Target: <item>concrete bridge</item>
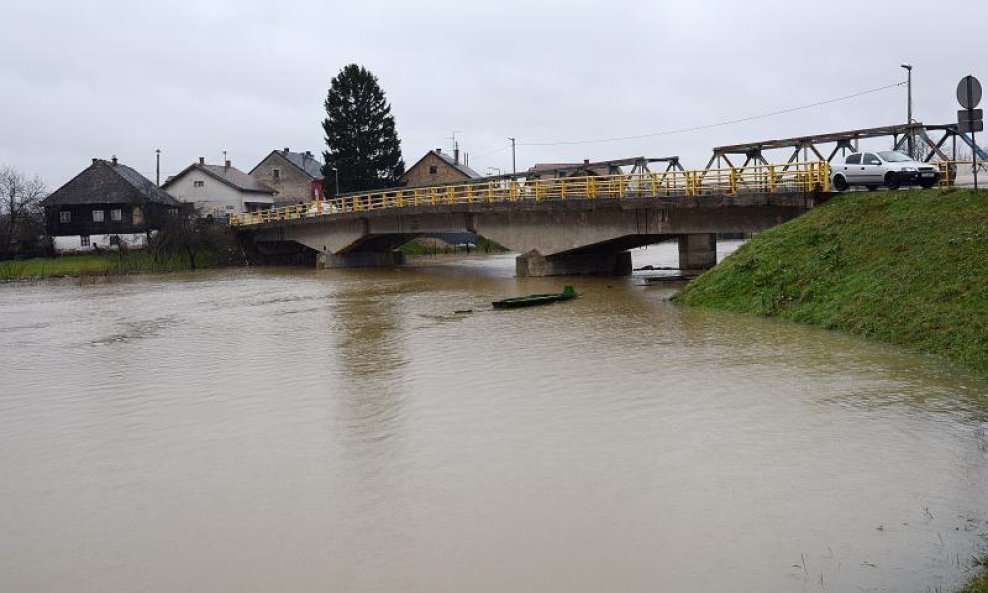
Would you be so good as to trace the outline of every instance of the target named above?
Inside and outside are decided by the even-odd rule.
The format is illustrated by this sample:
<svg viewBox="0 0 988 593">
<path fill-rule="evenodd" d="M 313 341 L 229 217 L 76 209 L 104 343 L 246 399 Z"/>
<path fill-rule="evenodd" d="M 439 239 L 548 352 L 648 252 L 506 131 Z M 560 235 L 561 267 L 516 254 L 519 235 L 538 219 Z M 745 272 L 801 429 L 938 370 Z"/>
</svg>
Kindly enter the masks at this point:
<svg viewBox="0 0 988 593">
<path fill-rule="evenodd" d="M 317 253 L 320 265 L 327 267 L 393 266 L 403 262 L 398 247 L 421 234 L 470 231 L 520 253 L 515 270 L 518 276 L 576 275 L 581 274 L 624 275 L 632 273 L 630 249 L 673 239 L 678 240 L 682 270 L 700 270 L 716 264 L 716 235 L 720 233 L 756 233 L 788 220 L 812 208 L 829 189 L 829 169 L 826 161 L 817 161 L 688 171 L 671 166 L 663 172 L 649 172 L 644 158 L 629 174 L 603 176 L 521 179 L 505 176 L 446 186 L 392 189 L 348 195 L 332 200 L 232 217 L 231 223 L 261 250 L 275 251 L 299 244 Z"/>
</svg>

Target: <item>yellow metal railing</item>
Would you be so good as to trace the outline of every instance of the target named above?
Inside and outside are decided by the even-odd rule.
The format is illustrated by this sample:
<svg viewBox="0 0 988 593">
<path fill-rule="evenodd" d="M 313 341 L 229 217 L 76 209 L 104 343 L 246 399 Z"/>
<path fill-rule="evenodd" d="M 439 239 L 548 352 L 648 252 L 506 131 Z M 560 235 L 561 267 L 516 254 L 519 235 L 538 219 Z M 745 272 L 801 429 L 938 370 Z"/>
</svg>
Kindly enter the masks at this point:
<svg viewBox="0 0 988 593">
<path fill-rule="evenodd" d="M 522 180 L 501 180 L 419 188 L 395 188 L 373 191 L 305 204 L 230 216 L 230 225 L 245 226 L 272 222 L 324 216 L 334 216 L 354 212 L 412 207 L 504 202 L 537 202 L 555 200 L 619 200 L 658 197 L 688 197 L 714 194 L 735 196 L 746 193 L 772 193 L 830 191 L 829 164 L 824 161 L 810 161 L 779 165 L 755 165 L 717 169 L 680 170 L 599 176 Z"/>
</svg>

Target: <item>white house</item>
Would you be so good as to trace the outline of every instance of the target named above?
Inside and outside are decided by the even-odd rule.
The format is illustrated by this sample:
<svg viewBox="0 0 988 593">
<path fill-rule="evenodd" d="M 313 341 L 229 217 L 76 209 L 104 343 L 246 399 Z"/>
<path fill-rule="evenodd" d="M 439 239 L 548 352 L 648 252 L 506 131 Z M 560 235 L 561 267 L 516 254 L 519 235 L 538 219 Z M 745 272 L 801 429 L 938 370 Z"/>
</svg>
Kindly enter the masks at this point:
<svg viewBox="0 0 988 593">
<path fill-rule="evenodd" d="M 193 203 L 202 215 L 227 216 L 234 213 L 239 214 L 272 208 L 276 191 L 262 182 L 231 166 L 229 159 L 222 165 L 207 165 L 204 158 L 200 157 L 199 162 L 189 166 L 181 172 L 167 180 L 162 186 L 169 194 L 182 201 Z"/>
</svg>

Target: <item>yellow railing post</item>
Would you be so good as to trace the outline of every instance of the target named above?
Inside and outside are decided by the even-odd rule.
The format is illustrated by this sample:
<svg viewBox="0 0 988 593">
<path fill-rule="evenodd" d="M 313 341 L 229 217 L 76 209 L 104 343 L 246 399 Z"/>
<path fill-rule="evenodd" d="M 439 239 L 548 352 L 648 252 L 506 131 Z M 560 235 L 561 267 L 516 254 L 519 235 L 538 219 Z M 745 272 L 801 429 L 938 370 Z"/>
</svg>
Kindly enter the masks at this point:
<svg viewBox="0 0 988 593">
<path fill-rule="evenodd" d="M 729 180 L 729 192 L 732 196 L 737 194 L 738 177 L 738 171 L 735 167 L 731 167 L 730 171 Z"/>
<path fill-rule="evenodd" d="M 494 185 L 492 181 L 488 181 L 487 201 L 489 202 L 493 202 L 494 200 Z"/>
<path fill-rule="evenodd" d="M 768 189 L 770 193 L 775 193 L 775 165 L 769 165 L 769 176 Z"/>
<path fill-rule="evenodd" d="M 561 199 L 565 200 L 566 198 L 566 183 L 565 179 L 561 179 L 560 184 L 560 193 Z"/>
</svg>

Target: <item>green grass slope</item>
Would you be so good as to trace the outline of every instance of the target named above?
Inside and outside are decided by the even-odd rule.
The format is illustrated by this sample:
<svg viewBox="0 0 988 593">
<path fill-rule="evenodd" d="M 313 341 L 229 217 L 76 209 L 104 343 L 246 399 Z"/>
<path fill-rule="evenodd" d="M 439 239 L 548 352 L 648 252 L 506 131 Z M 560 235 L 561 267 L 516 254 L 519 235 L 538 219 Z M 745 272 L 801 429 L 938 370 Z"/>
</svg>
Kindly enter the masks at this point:
<svg viewBox="0 0 988 593">
<path fill-rule="evenodd" d="M 760 234 L 688 286 L 675 299 L 678 303 L 781 318 L 846 332 L 940 356 L 988 376 L 988 191 L 950 189 L 852 193 L 838 196 L 797 219 Z"/>
</svg>

